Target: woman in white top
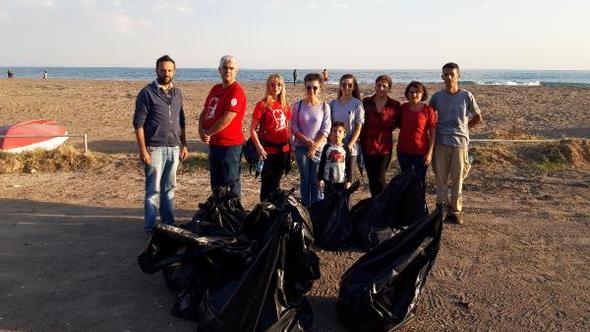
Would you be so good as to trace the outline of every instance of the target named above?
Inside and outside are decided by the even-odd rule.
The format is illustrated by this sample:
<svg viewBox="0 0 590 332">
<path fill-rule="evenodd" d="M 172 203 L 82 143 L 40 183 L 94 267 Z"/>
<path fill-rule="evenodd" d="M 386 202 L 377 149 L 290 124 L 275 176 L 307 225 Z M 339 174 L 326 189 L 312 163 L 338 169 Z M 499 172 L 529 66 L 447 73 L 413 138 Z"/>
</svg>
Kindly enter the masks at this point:
<svg viewBox="0 0 590 332">
<path fill-rule="evenodd" d="M 338 93 L 338 98 L 333 100 L 329 103 L 331 111 L 331 123 L 339 121 L 345 124 L 346 135 L 344 142 L 350 152 L 350 164 L 352 168 L 351 172 L 352 176 L 351 180 L 353 183 L 358 161 L 358 157 L 360 155 L 360 149 L 359 138 L 365 117 L 365 113 L 362 102 L 360 98 L 360 90 L 355 76 L 351 74 L 345 74 L 340 79 L 340 83 Z"/>
</svg>

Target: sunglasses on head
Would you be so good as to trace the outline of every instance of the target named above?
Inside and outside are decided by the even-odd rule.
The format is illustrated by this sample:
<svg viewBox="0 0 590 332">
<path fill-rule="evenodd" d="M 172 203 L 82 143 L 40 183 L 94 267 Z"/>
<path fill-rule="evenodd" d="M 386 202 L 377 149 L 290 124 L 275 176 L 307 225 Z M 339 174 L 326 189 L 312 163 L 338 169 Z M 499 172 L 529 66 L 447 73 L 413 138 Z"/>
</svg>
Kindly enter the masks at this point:
<svg viewBox="0 0 590 332">
<path fill-rule="evenodd" d="M 306 88 L 309 92 L 310 90 L 314 89 L 312 90 L 316 91 L 320 88 L 319 87 L 314 85 L 315 86 L 311 86 L 307 85 Z"/>
</svg>

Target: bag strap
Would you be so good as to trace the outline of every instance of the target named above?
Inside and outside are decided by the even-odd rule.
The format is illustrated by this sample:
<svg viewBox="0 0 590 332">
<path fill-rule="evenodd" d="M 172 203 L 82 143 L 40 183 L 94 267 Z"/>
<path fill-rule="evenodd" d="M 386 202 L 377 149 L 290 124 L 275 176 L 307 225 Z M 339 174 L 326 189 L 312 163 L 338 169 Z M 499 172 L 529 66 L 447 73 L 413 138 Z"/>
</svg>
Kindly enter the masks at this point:
<svg viewBox="0 0 590 332">
<path fill-rule="evenodd" d="M 262 114 L 261 118 L 259 122 L 259 128 L 258 132 L 259 140 L 262 139 L 261 134 L 265 133 L 265 119 L 267 115 L 269 109 L 268 105 L 265 104 L 264 110 Z"/>
<path fill-rule="evenodd" d="M 297 119 L 299 127 L 300 129 L 301 127 L 300 117 L 301 113 L 301 108 L 303 100 L 302 98 L 298 103 L 298 109 L 297 107 L 298 112 L 298 116 Z"/>
</svg>

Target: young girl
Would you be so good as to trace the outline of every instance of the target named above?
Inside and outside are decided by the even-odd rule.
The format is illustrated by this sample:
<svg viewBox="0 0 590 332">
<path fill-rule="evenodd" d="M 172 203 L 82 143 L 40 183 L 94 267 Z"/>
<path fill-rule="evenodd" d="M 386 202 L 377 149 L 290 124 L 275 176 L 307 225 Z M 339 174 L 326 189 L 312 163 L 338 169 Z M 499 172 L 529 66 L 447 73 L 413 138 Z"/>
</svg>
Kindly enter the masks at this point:
<svg viewBox="0 0 590 332">
<path fill-rule="evenodd" d="M 264 165 L 261 175 L 261 180 L 260 201 L 265 200 L 269 194 L 279 189 L 281 178 L 284 172 L 288 170 L 290 165 L 290 146 L 289 141 L 291 134 L 290 125 L 291 115 L 291 111 L 286 101 L 286 94 L 284 80 L 279 74 L 271 74 L 268 78 L 266 84 L 266 93 L 262 100 L 256 104 L 252 117 L 250 132 L 259 158 L 264 160 Z"/>
<path fill-rule="evenodd" d="M 400 120 L 400 129 L 397 147 L 397 155 L 400 166 L 402 172 L 412 170 L 425 181 L 427 168 L 431 164 L 435 138 L 435 129 L 437 120 L 435 111 L 429 106 L 421 102 L 428 98 L 426 87 L 422 83 L 414 81 L 407 86 L 405 92 L 405 96 L 409 102 L 401 105 Z"/>
</svg>

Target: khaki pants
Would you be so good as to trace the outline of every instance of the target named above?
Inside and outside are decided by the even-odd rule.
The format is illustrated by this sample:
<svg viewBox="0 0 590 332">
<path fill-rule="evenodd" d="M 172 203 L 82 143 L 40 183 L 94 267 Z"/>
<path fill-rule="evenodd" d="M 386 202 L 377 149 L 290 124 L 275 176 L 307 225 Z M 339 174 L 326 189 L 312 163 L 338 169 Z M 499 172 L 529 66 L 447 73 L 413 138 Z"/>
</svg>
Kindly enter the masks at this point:
<svg viewBox="0 0 590 332">
<path fill-rule="evenodd" d="M 467 176 L 470 169 L 470 165 L 468 159 L 468 146 L 456 147 L 440 144 L 436 144 L 434 149 L 433 164 L 433 169 L 436 178 L 437 204 L 441 203 L 445 203 L 450 214 L 459 214 L 462 210 L 462 187 L 463 181 Z M 449 186 L 452 191 L 449 200 L 448 193 Z"/>
</svg>

